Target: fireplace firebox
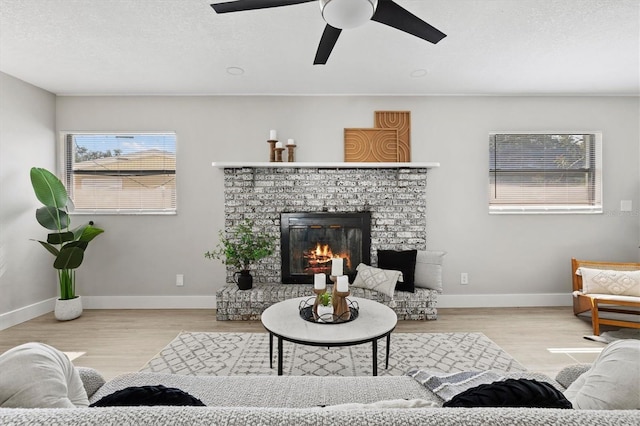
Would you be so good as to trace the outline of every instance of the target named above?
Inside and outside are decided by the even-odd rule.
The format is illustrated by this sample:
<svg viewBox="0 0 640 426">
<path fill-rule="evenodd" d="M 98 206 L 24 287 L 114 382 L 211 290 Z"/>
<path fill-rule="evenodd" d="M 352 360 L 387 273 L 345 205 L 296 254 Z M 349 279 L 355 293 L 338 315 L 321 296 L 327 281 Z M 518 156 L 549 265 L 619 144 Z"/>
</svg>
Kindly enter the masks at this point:
<svg viewBox="0 0 640 426">
<path fill-rule="evenodd" d="M 323 273 L 327 274 L 327 284 L 331 270 L 331 259 L 339 257 L 344 259 L 344 274 L 349 276 L 351 282 L 355 278 L 357 266 L 361 263 L 370 264 L 371 232 L 371 212 L 347 213 L 281 213 L 281 235 L 282 283 L 291 284 L 313 283 L 315 273 Z"/>
</svg>

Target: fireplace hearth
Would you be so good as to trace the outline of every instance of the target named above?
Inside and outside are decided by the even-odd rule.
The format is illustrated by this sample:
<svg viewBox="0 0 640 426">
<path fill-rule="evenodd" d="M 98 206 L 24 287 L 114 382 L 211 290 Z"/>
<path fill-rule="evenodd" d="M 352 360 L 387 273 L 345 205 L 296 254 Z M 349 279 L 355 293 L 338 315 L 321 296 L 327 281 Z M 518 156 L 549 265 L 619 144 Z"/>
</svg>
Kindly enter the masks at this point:
<svg viewBox="0 0 640 426">
<path fill-rule="evenodd" d="M 282 283 L 287 284 L 294 284 L 313 283 L 314 273 L 326 273 L 328 284 L 330 278 L 332 258 L 344 258 L 344 274 L 349 276 L 351 282 L 356 274 L 356 268 L 361 263 L 370 264 L 371 238 L 371 212 L 345 213 L 321 212 L 323 213 L 282 213 L 280 220 L 281 225 Z"/>
</svg>

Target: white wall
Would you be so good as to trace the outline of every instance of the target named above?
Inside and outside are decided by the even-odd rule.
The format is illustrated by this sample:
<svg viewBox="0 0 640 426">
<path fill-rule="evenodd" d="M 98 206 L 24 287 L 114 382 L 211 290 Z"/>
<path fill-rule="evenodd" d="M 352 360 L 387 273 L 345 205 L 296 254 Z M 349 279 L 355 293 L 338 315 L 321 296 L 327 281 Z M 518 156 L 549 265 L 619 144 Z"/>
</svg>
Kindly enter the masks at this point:
<svg viewBox="0 0 640 426">
<path fill-rule="evenodd" d="M 35 221 L 35 210 L 40 206 L 32 190 L 29 175 L 30 167 L 37 166 L 55 170 L 55 95 L 0 72 L 0 330 L 53 309 L 53 299 L 57 293 L 56 275 L 52 267 L 53 257 L 29 238 L 45 239 L 48 232 Z"/>
<path fill-rule="evenodd" d="M 570 257 L 630 261 L 638 260 L 640 187 L 639 106 L 637 97 L 239 97 L 58 97 L 57 102 L 57 129 L 63 131 L 176 131 L 178 136 L 178 216 L 108 216 L 92 217 L 107 232 L 93 243 L 78 274 L 81 283 L 79 290 L 95 306 L 139 306 L 144 302 L 150 306 L 200 303 L 208 307 L 217 288 L 224 284 L 224 267 L 218 262 L 204 260 L 203 252 L 215 246 L 217 230 L 223 226 L 222 172 L 209 166 L 212 161 L 268 161 L 268 129 L 277 128 L 280 139 L 295 138 L 299 145 L 296 155 L 299 161 L 342 161 L 343 152 L 343 127 L 372 127 L 374 110 L 409 110 L 412 114 L 412 161 L 438 161 L 443 166 L 428 173 L 427 247 L 448 251 L 445 263 L 445 293 L 439 306 L 570 304 Z M 604 140 L 604 215 L 491 215 L 487 214 L 488 169 L 488 133 L 492 131 L 602 131 Z M 634 212 L 627 214 L 619 212 L 621 199 L 633 199 Z M 459 284 L 459 272 L 468 272 L 470 284 L 464 287 Z M 185 287 L 175 287 L 176 273 L 185 275 Z"/>
</svg>

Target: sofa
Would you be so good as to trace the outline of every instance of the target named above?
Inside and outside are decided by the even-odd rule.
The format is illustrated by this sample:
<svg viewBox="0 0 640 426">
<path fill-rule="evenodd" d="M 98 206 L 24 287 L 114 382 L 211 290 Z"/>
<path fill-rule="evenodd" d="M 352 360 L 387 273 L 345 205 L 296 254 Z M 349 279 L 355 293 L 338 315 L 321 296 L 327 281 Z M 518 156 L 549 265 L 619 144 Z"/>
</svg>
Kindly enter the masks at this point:
<svg viewBox="0 0 640 426">
<path fill-rule="evenodd" d="M 0 408 L 0 424 L 5 425 L 211 425 L 372 425 L 478 425 L 482 424 L 529 425 L 640 425 L 640 411 L 636 409 L 597 409 L 517 408 L 492 407 L 470 408 L 442 408 L 443 399 L 411 376 L 346 377 L 284 376 L 186 376 L 151 373 L 127 373 L 105 383 L 97 371 L 87 368 L 77 368 L 78 373 L 91 404 L 126 388 L 161 384 L 169 388 L 175 388 L 202 401 L 207 406 L 125 406 L 66 408 Z M 619 374 L 629 373 L 629 365 L 610 358 L 601 363 L 570 366 L 562 370 L 554 380 L 536 373 L 499 373 L 506 377 L 532 379 L 546 382 L 560 390 L 571 389 L 571 385 L 579 380 L 586 381 L 591 373 L 599 377 L 598 364 L 608 368 L 608 361 L 620 365 Z M 629 397 L 633 400 L 638 396 L 632 393 Z M 640 346 L 637 341 L 635 356 Z"/>
</svg>

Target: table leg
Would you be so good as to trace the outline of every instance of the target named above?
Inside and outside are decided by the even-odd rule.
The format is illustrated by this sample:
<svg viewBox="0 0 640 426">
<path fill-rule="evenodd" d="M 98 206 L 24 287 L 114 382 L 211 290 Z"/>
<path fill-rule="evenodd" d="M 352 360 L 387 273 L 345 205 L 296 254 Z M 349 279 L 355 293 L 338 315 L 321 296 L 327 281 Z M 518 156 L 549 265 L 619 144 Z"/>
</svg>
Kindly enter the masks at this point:
<svg viewBox="0 0 640 426">
<path fill-rule="evenodd" d="M 372 349 L 373 367 L 373 376 L 377 376 L 377 340 L 373 340 L 372 343 Z"/>
<path fill-rule="evenodd" d="M 390 351 L 391 335 L 390 332 L 387 336 L 386 349 L 386 364 L 385 369 L 389 369 L 388 368 L 389 357 Z"/>
<path fill-rule="evenodd" d="M 282 376 L 283 374 L 283 341 L 282 337 L 278 337 L 278 376 Z"/>
<path fill-rule="evenodd" d="M 270 368 L 273 368 L 273 334 L 271 333 L 269 333 L 269 352 Z"/>
</svg>

